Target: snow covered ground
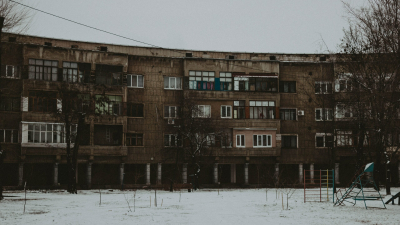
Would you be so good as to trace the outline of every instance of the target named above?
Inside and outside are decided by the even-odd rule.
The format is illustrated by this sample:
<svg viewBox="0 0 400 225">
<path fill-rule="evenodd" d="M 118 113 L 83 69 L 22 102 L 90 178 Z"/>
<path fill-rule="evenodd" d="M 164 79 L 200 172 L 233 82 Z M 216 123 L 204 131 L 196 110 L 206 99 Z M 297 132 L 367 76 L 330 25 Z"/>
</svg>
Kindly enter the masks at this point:
<svg viewBox="0 0 400 225">
<path fill-rule="evenodd" d="M 363 203 L 359 202 L 354 206 L 346 203 L 346 206 L 334 207 L 332 202 L 304 202 L 303 189 L 297 189 L 294 194 L 289 200 L 289 210 L 286 209 L 286 197 L 284 197 L 284 204 L 285 210 L 282 210 L 282 196 L 280 190 L 268 189 L 268 200 L 266 200 L 266 189 L 224 189 L 219 191 L 215 189 L 204 189 L 190 193 L 182 190 L 181 197 L 179 192 L 157 191 L 157 208 L 154 202 L 154 190 L 140 190 L 136 191 L 135 210 L 134 212 L 133 191 L 102 190 L 101 201 L 101 206 L 99 190 L 79 191 L 77 195 L 72 195 L 62 191 L 27 191 L 26 211 L 24 214 L 24 192 L 5 192 L 6 198 L 0 202 L 0 225 L 27 224 L 31 225 L 58 224 L 153 224 L 291 224 L 400 224 L 400 206 L 388 204 L 386 209 L 365 209 Z M 399 192 L 400 188 L 392 188 L 392 194 Z M 381 204 L 368 203 L 371 205 L 382 206 L 382 202 L 377 202 Z M 126 200 L 130 203 L 131 211 L 130 211 Z"/>
</svg>

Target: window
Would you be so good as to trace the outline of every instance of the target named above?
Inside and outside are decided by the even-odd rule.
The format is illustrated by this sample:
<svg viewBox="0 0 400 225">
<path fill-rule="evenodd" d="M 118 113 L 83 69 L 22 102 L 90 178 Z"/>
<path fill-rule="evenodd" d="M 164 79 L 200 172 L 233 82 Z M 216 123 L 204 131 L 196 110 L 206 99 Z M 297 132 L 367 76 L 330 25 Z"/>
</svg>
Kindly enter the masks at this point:
<svg viewBox="0 0 400 225">
<path fill-rule="evenodd" d="M 353 142 L 352 131 L 337 131 L 336 134 L 336 142 L 337 146 L 352 146 L 353 144 Z"/>
<path fill-rule="evenodd" d="M 20 101 L 20 97 L 1 97 L 0 100 L 0 111 L 12 111 L 16 112 L 20 111 L 20 106 L 21 108 Z"/>
<path fill-rule="evenodd" d="M 68 82 L 78 82 L 78 64 L 73 62 L 63 62 L 63 81 Z"/>
<path fill-rule="evenodd" d="M 221 118 L 232 118 L 232 113 L 231 115 L 232 108 L 231 106 L 223 105 L 221 107 Z"/>
<path fill-rule="evenodd" d="M 29 111 L 40 112 L 56 112 L 57 108 L 57 93 L 55 92 L 34 91 L 29 91 L 29 100 L 28 109 Z"/>
<path fill-rule="evenodd" d="M 243 134 L 240 134 L 236 135 L 236 147 L 245 147 L 245 135 Z"/>
<path fill-rule="evenodd" d="M 336 107 L 336 118 L 349 118 L 353 117 L 352 110 L 351 106 L 344 104 L 337 104 Z"/>
<path fill-rule="evenodd" d="M 206 141 L 205 145 L 208 146 L 215 146 L 215 135 L 213 134 L 208 134 L 206 137 Z"/>
<path fill-rule="evenodd" d="M 96 100 L 96 113 L 104 114 L 109 115 L 121 115 L 121 108 L 122 100 L 122 96 L 107 95 L 103 96 L 104 95 L 97 95 L 95 96 Z"/>
<path fill-rule="evenodd" d="M 18 66 L 8 65 L 1 65 L 1 70 L 0 77 L 9 78 L 19 78 Z"/>
<path fill-rule="evenodd" d="M 130 87 L 139 88 L 143 88 L 144 86 L 144 79 L 143 75 L 127 75 L 127 86 Z"/>
<path fill-rule="evenodd" d="M 89 63 L 85 63 L 67 62 L 63 62 L 63 81 L 68 82 L 74 82 L 89 83 L 90 81 L 91 64 Z"/>
<path fill-rule="evenodd" d="M 122 85 L 123 81 L 123 73 L 122 75 L 123 70 L 123 66 L 108 65 L 102 64 L 96 64 L 95 73 L 95 83 L 97 84 L 112 85 Z M 78 64 L 79 68 L 80 64 Z"/>
<path fill-rule="evenodd" d="M 277 92 L 278 88 L 278 86 L 277 79 L 275 78 L 252 77 L 234 77 L 234 90 L 237 91 L 252 91 L 273 92 Z"/>
<path fill-rule="evenodd" d="M 239 101 L 234 101 L 234 107 L 233 112 L 235 120 L 236 119 L 244 119 L 246 118 L 245 113 L 245 101 L 243 100 Z"/>
<path fill-rule="evenodd" d="M 164 118 L 177 118 L 177 113 L 178 107 L 176 106 L 164 106 Z"/>
<path fill-rule="evenodd" d="M 232 73 L 224 72 L 220 72 L 220 90 L 223 91 L 228 91 L 232 90 Z"/>
<path fill-rule="evenodd" d="M 144 105 L 142 104 L 138 104 L 131 103 L 127 104 L 127 116 L 132 117 L 144 117 Z"/>
<path fill-rule="evenodd" d="M 333 109 L 323 108 L 316 108 L 315 111 L 315 120 L 318 121 L 331 121 L 333 118 Z"/>
<path fill-rule="evenodd" d="M 126 133 L 126 145 L 129 146 L 143 146 L 143 134 L 130 133 Z"/>
<path fill-rule="evenodd" d="M 28 142 L 33 143 L 65 143 L 66 140 L 65 135 L 65 126 L 62 124 L 37 123 L 34 124 L 30 123 L 32 124 L 28 124 Z M 72 142 L 73 144 L 76 133 L 77 126 L 75 125 L 71 125 L 70 130 L 71 128 L 71 144 Z"/>
<path fill-rule="evenodd" d="M 18 143 L 18 130 L 10 129 L 0 129 L 0 143 Z"/>
<path fill-rule="evenodd" d="M 164 146 L 167 147 L 173 147 L 182 146 L 182 144 L 180 138 L 175 134 L 165 134 L 164 137 Z"/>
<path fill-rule="evenodd" d="M 164 89 L 173 89 L 180 90 L 182 89 L 181 84 L 181 78 L 179 77 L 164 77 Z"/>
<path fill-rule="evenodd" d="M 33 59 L 29 59 L 29 79 L 44 80 L 53 81 L 57 81 L 57 77 L 58 61 L 47 60 Z"/>
<path fill-rule="evenodd" d="M 232 133 L 230 132 L 225 132 L 227 133 L 222 133 L 224 134 L 220 137 L 221 143 L 221 147 L 224 148 L 231 148 L 232 146 L 232 141 L 231 136 L 232 138 Z"/>
<path fill-rule="evenodd" d="M 276 110 L 274 101 L 250 101 L 250 119 L 274 119 L 275 117 L 275 112 Z"/>
<path fill-rule="evenodd" d="M 197 105 L 193 110 L 192 115 L 193 117 L 202 118 L 210 118 L 211 116 L 211 106 L 209 105 Z"/>
<path fill-rule="evenodd" d="M 270 135 L 253 135 L 253 147 L 272 147 L 272 136 Z"/>
<path fill-rule="evenodd" d="M 215 77 L 215 72 L 203 71 L 189 71 L 189 89 L 200 90 L 213 90 L 215 89 L 214 85 Z"/>
<path fill-rule="evenodd" d="M 296 81 L 280 81 L 280 88 L 279 86 L 280 92 L 285 93 L 296 93 Z"/>
<path fill-rule="evenodd" d="M 327 134 L 323 133 L 318 134 L 317 132 L 315 139 L 316 141 L 316 147 L 333 147 L 333 138 L 332 134 L 328 133 Z"/>
<path fill-rule="evenodd" d="M 283 120 L 296 120 L 296 109 L 280 109 L 280 119 Z"/>
<path fill-rule="evenodd" d="M 320 82 L 315 82 L 315 94 L 331 94 L 332 92 L 332 83 L 330 82 L 326 82 L 318 81 Z"/>
<path fill-rule="evenodd" d="M 352 82 L 350 79 L 352 78 L 352 74 L 348 73 L 338 74 L 338 78 L 335 83 L 335 91 L 338 92 L 348 92 L 352 91 L 352 88 L 357 89 L 357 87 L 353 87 Z"/>
<path fill-rule="evenodd" d="M 282 148 L 297 148 L 297 136 L 285 136 L 287 135 L 283 136 L 282 134 Z"/>
</svg>

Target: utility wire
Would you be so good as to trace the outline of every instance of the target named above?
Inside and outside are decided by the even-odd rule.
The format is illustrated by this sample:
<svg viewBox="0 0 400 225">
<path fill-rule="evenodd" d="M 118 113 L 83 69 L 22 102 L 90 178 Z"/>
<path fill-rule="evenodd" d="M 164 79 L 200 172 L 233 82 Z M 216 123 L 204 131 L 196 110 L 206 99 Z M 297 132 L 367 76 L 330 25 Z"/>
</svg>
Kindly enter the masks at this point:
<svg viewBox="0 0 400 225">
<path fill-rule="evenodd" d="M 13 0 L 9 0 L 9 1 L 31 9 L 51 16 L 82 26 L 98 31 L 112 35 L 125 39 L 139 43 L 147 45 L 152 47 L 157 48 L 163 49 L 182 54 L 186 54 L 186 52 L 181 51 L 177 50 L 164 48 L 159 46 L 155 45 L 145 42 L 131 38 L 121 35 L 111 32 L 101 29 L 88 25 L 79 22 L 63 17 L 47 12 L 19 2 Z M 267 71 L 263 70 L 257 68 L 240 65 L 235 65 L 233 66 L 239 67 L 256 70 L 263 72 Z M 226 62 L 229 67 L 229 61 L 226 61 Z"/>
</svg>

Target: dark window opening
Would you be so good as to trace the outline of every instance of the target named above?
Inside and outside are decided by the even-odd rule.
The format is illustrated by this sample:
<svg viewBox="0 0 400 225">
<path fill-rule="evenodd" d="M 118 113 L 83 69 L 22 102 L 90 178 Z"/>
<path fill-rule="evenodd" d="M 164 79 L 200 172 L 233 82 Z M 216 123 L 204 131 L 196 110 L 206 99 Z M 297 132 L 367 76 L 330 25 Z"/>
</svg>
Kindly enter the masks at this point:
<svg viewBox="0 0 400 225">
<path fill-rule="evenodd" d="M 45 42 L 44 45 L 46 46 L 50 46 L 51 48 L 52 44 L 51 42 Z"/>
<path fill-rule="evenodd" d="M 99 47 L 100 51 L 107 51 L 108 49 L 109 48 L 105 46 L 101 46 Z"/>
<path fill-rule="evenodd" d="M 191 53 L 186 53 L 185 56 L 188 57 L 193 57 L 193 54 Z"/>
<path fill-rule="evenodd" d="M 142 104 L 138 104 L 128 103 L 127 108 L 127 116 L 134 117 L 144 117 L 144 105 Z"/>
<path fill-rule="evenodd" d="M 18 97 L 1 97 L 0 100 L 0 111 L 12 111 L 16 112 L 20 111 L 20 98 Z"/>
<path fill-rule="evenodd" d="M 56 112 L 57 108 L 57 92 L 34 91 L 29 91 L 29 96 L 28 111 L 41 112 Z"/>
<path fill-rule="evenodd" d="M 10 42 L 16 42 L 16 37 L 9 37 L 8 40 Z"/>
<path fill-rule="evenodd" d="M 122 130 L 122 126 L 114 125 L 95 125 L 94 130 L 94 144 L 96 145 L 111 146 L 121 145 L 122 143 L 122 137 L 123 135 Z"/>
<path fill-rule="evenodd" d="M 270 60 L 276 60 L 276 56 L 270 56 Z"/>
<path fill-rule="evenodd" d="M 280 119 L 283 120 L 296 120 L 296 109 L 280 109 Z"/>
<path fill-rule="evenodd" d="M 281 86 L 279 88 L 281 93 L 296 93 L 296 81 L 280 81 L 279 85 Z"/>
<path fill-rule="evenodd" d="M 282 148 L 297 148 L 297 136 L 282 136 Z"/>
<path fill-rule="evenodd" d="M 71 45 L 72 50 L 73 49 L 76 49 L 80 46 L 76 45 Z"/>
<path fill-rule="evenodd" d="M 123 67 L 121 66 L 117 66 L 100 64 L 96 64 L 96 69 L 95 71 L 96 75 L 96 79 L 95 83 L 97 84 L 114 85 L 122 85 L 123 81 L 123 77 L 122 73 L 123 71 Z"/>
<path fill-rule="evenodd" d="M 126 145 L 129 146 L 143 146 L 143 134 L 129 133 L 127 133 L 126 136 Z"/>
</svg>

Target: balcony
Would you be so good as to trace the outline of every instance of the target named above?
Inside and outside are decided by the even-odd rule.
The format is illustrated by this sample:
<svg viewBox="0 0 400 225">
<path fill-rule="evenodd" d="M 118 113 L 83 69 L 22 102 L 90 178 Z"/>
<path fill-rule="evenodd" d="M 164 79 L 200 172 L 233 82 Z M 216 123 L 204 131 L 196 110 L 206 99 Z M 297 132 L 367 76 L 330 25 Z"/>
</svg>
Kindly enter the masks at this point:
<svg viewBox="0 0 400 225">
<path fill-rule="evenodd" d="M 219 148 L 215 147 L 217 148 L 212 148 L 211 153 L 214 156 L 243 156 L 254 157 L 273 156 L 280 156 L 281 154 L 281 149 L 277 147 L 267 148 Z"/>
</svg>

